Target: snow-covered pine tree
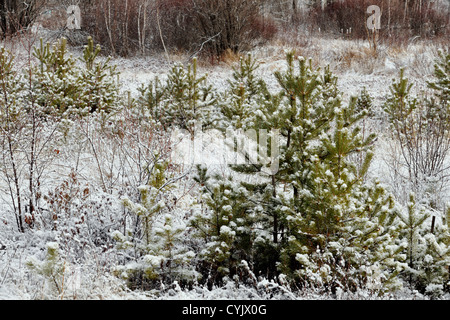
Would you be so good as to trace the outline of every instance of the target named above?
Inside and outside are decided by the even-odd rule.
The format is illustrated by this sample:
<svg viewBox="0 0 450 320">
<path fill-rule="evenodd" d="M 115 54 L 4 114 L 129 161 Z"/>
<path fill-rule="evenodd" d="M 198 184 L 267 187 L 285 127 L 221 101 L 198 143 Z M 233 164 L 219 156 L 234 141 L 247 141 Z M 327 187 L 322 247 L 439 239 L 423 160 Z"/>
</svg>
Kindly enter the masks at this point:
<svg viewBox="0 0 450 320">
<path fill-rule="evenodd" d="M 435 91 L 435 95 L 438 96 L 441 103 L 448 106 L 450 103 L 450 51 L 439 50 L 438 57 L 434 65 L 434 81 L 429 81 L 427 85 Z"/>
<path fill-rule="evenodd" d="M 450 236 L 448 223 L 445 218 L 440 221 L 436 221 L 437 212 L 433 212 L 423 206 L 417 205 L 415 196 L 412 192 L 405 212 L 398 213 L 402 224 L 402 229 L 400 237 L 406 250 L 406 262 L 408 266 L 403 274 L 412 287 L 418 290 L 422 293 L 435 297 L 440 297 L 445 292 L 449 292 L 449 288 L 450 272 L 449 268 L 450 262 Z M 450 216 L 450 210 L 445 214 Z"/>
<path fill-rule="evenodd" d="M 140 187 L 140 201 L 136 203 L 125 196 L 122 200 L 124 207 L 135 215 L 135 228 L 126 230 L 125 234 L 117 230 L 112 235 L 117 242 L 117 248 L 124 251 L 127 258 L 124 266 L 117 266 L 113 272 L 118 276 L 128 280 L 130 286 L 142 285 L 151 287 L 160 283 L 172 283 L 173 281 L 186 282 L 194 281 L 198 276 L 191 262 L 194 257 L 194 253 L 183 245 L 185 236 L 186 226 L 182 223 L 175 224 L 174 218 L 170 216 L 173 212 L 169 211 L 166 203 L 169 190 L 173 187 L 168 172 L 168 162 L 160 160 L 155 154 L 156 161 L 151 164 L 151 173 L 149 183 Z"/>
<path fill-rule="evenodd" d="M 255 73 L 259 66 L 257 62 L 250 53 L 245 57 L 240 59 L 238 67 L 233 68 L 232 79 L 228 80 L 229 88 L 223 95 L 221 102 L 221 112 L 224 117 L 225 123 L 221 125 L 222 128 L 226 128 L 230 125 L 234 128 L 239 129 L 243 128 L 244 124 L 243 122 L 249 118 L 250 113 L 254 112 L 261 100 L 262 94 L 267 91 L 265 82 L 257 77 Z"/>
<path fill-rule="evenodd" d="M 59 244 L 55 242 L 48 242 L 46 245 L 47 250 L 45 258 L 42 262 L 33 256 L 28 258 L 26 262 L 27 267 L 31 270 L 44 277 L 46 281 L 47 289 L 45 293 L 50 298 L 53 296 L 57 296 L 61 297 L 64 293 L 64 280 L 65 276 L 66 264 L 60 254 Z"/>
<path fill-rule="evenodd" d="M 175 126 L 188 131 L 192 138 L 195 134 L 196 123 L 200 124 L 202 128 L 206 128 L 211 127 L 216 118 L 215 114 L 216 112 L 213 107 L 217 101 L 211 85 L 207 85 L 207 75 L 199 76 L 197 70 L 197 61 L 195 58 L 193 62 L 186 67 L 180 64 L 175 64 L 168 73 L 168 78 L 163 86 L 158 78 L 146 86 L 140 87 L 140 96 L 138 100 L 142 106 L 148 108 L 150 114 L 154 120 L 159 122 L 166 128 Z"/>
<path fill-rule="evenodd" d="M 153 119 L 153 121 L 160 121 L 165 128 L 167 125 L 164 120 L 164 115 L 165 112 L 163 104 L 165 103 L 166 91 L 168 90 L 157 75 L 155 78 L 146 85 L 142 85 L 138 88 L 139 94 L 137 100 L 137 106 L 139 106 L 142 117 Z M 162 122 L 158 119 L 163 119 Z"/>
<path fill-rule="evenodd" d="M 365 86 L 360 91 L 356 99 L 355 112 L 358 113 L 365 112 L 366 116 L 362 118 L 361 129 L 362 138 L 365 139 L 367 135 L 371 135 L 370 134 L 367 129 L 367 124 L 370 118 L 372 118 L 376 113 L 376 112 L 372 97 L 367 90 Z M 359 167 L 358 169 L 361 170 L 363 165 L 364 155 L 358 154 L 354 156 L 356 162 Z"/>
<path fill-rule="evenodd" d="M 39 47 L 34 48 L 34 55 L 38 61 L 38 66 L 31 66 L 31 68 L 27 73 L 29 79 L 27 80 L 32 86 L 31 90 L 36 98 L 36 103 L 40 105 L 44 113 L 50 115 L 58 114 L 62 115 L 74 106 L 79 96 L 79 90 L 75 65 L 75 60 L 72 56 L 68 56 L 67 41 L 65 38 L 61 38 L 57 43 L 52 46 L 48 43 L 44 43 L 41 37 Z"/>
<path fill-rule="evenodd" d="M 109 58 L 102 62 L 95 62 L 101 50 L 100 44 L 94 47 L 94 43 L 92 37 L 88 37 L 88 43 L 84 48 L 82 57 L 80 59 L 84 66 L 77 73 L 77 82 L 79 90 L 80 99 L 76 102 L 74 111 L 80 114 L 87 114 L 97 112 L 103 112 L 110 113 L 118 108 L 119 100 L 119 88 L 116 80 L 118 73 L 115 66 L 111 66 Z"/>
<path fill-rule="evenodd" d="M 191 283 L 197 280 L 200 276 L 192 262 L 195 257 L 194 251 L 188 249 L 185 244 L 186 240 L 186 225 L 181 221 L 174 221 L 172 214 L 168 213 L 164 217 L 164 221 L 157 224 L 154 229 L 154 241 L 151 252 L 144 256 L 144 260 L 154 265 L 154 270 L 163 283 L 172 283 L 176 281 L 180 284 Z"/>
<path fill-rule="evenodd" d="M 369 134 L 363 138 L 359 122 L 367 115 L 366 111 L 356 110 L 356 99 L 352 99 L 348 106 L 344 107 L 337 86 L 337 80 L 328 67 L 323 70 L 313 68 L 311 60 L 296 58 L 291 52 L 287 56 L 287 70 L 274 73 L 282 90 L 274 95 L 267 91 L 261 93 L 262 103 L 243 121 L 245 129 L 278 129 L 281 135 L 279 171 L 262 171 L 263 165 L 255 163 L 245 165 L 231 166 L 235 172 L 252 177 L 251 183 L 242 181 L 239 185 L 245 188 L 249 196 L 245 199 L 250 228 L 253 234 L 253 252 L 254 262 L 251 266 L 256 273 L 274 277 L 281 271 L 297 281 L 303 279 L 331 290 L 338 288 L 355 289 L 370 281 L 366 271 L 370 266 L 377 269 L 370 272 L 381 274 L 378 279 L 382 284 L 402 269 L 396 258 L 402 249 L 393 243 L 397 231 L 393 201 L 379 185 L 365 185 L 363 181 L 373 155 L 370 149 L 375 137 Z M 364 154 L 363 162 L 359 169 L 350 159 L 351 154 Z"/>
<path fill-rule="evenodd" d="M 156 162 L 153 166 L 151 180 L 148 185 L 139 186 L 140 198 L 140 203 L 133 203 L 128 197 L 123 197 L 122 200 L 124 207 L 135 215 L 136 223 L 137 227 L 133 230 L 129 229 L 125 230 L 125 234 L 117 230 L 113 232 L 113 237 L 117 242 L 117 248 L 124 250 L 130 249 L 134 252 L 130 255 L 135 257 L 136 261 L 132 263 L 128 262 L 128 267 L 116 267 L 116 273 L 122 277 L 130 280 L 131 284 L 134 281 L 145 281 L 142 279 L 153 280 L 159 276 L 154 270 L 160 266 L 153 264 L 150 260 L 142 258 L 151 252 L 154 233 L 154 225 L 158 215 L 162 212 L 165 207 L 163 198 L 165 178 L 165 171 L 167 167 L 167 163 L 162 163 Z"/>
<path fill-rule="evenodd" d="M 231 277 L 236 275 L 242 260 L 250 259 L 252 240 L 252 235 L 249 231 L 249 222 L 251 219 L 248 215 L 245 199 L 247 197 L 247 193 L 245 189 L 241 188 L 230 180 L 225 180 L 216 175 L 211 177 L 208 173 L 206 168 L 197 165 L 197 172 L 194 180 L 200 185 L 201 201 L 201 209 L 194 213 L 190 220 L 190 226 L 194 228 L 196 236 L 203 241 L 203 248 L 199 253 L 199 258 L 203 265 L 201 269 L 205 270 L 206 281 L 209 285 L 222 282 L 223 277 Z"/>
<path fill-rule="evenodd" d="M 444 206 L 442 192 L 447 180 L 446 175 L 447 169 L 445 165 L 450 151 L 450 138 L 448 134 L 450 127 L 450 112 L 448 98 L 450 66 L 450 55 L 441 52 L 434 66 L 434 79 L 427 84 L 432 91 L 431 97 L 416 97 L 411 94 L 412 85 L 405 75 L 404 70 L 400 71 L 399 79 L 393 81 L 384 108 L 390 120 L 394 141 L 399 145 L 401 152 L 400 156 L 403 172 L 407 179 L 402 180 L 411 192 L 403 213 L 399 214 L 402 230 L 400 236 L 406 249 L 407 265 L 405 272 L 406 278 L 412 286 L 422 292 L 434 296 L 439 296 L 448 289 L 449 269 L 448 245 L 449 239 L 448 226 L 444 219 L 441 224 L 438 218 L 442 215 L 437 211 Z M 430 221 L 432 216 L 437 220 L 435 225 Z"/>
<path fill-rule="evenodd" d="M 292 186 L 294 201 L 298 200 L 299 190 L 303 189 L 308 182 L 308 175 L 312 149 L 315 143 L 320 136 L 328 131 L 334 119 L 336 112 L 340 106 L 340 100 L 336 86 L 337 80 L 328 67 L 323 70 L 313 68 L 311 60 L 307 60 L 302 57 L 296 59 L 293 53 L 288 53 L 287 58 L 288 69 L 284 72 L 276 72 L 275 76 L 282 89 L 282 101 L 278 111 L 271 114 L 266 111 L 265 115 L 270 117 L 269 122 L 280 126 L 281 135 L 286 139 L 280 154 L 280 168 L 278 175 L 282 181 L 287 182 Z M 294 71 L 298 63 L 298 72 Z"/>
<path fill-rule="evenodd" d="M 273 129 L 279 130 L 282 140 L 280 145 L 279 162 L 279 171 L 264 170 L 263 166 L 271 168 L 272 164 L 250 163 L 246 165 L 233 166 L 233 170 L 242 174 L 257 177 L 254 183 L 241 183 L 252 195 L 250 199 L 253 203 L 253 214 L 256 218 L 255 224 L 265 231 L 259 232 L 255 231 L 256 247 L 255 252 L 255 271 L 263 273 L 272 277 L 278 271 L 276 265 L 279 260 L 279 254 L 282 250 L 281 243 L 285 243 L 288 234 L 287 229 L 286 217 L 298 209 L 299 192 L 307 182 L 310 169 L 312 147 L 320 136 L 328 130 L 334 118 L 335 110 L 339 105 L 339 101 L 336 97 L 337 90 L 335 86 L 336 80 L 326 68 L 323 73 L 318 69 L 314 69 L 311 62 L 302 58 L 296 59 L 291 51 L 287 56 L 287 71 L 275 73 L 275 77 L 282 89 L 279 93 L 271 94 L 259 79 L 259 102 L 255 111 L 251 113 L 247 119 L 243 120 L 245 130 L 253 129 L 257 132 L 262 129 L 269 131 Z M 277 138 L 272 136 L 268 139 L 271 146 L 271 140 Z"/>
<path fill-rule="evenodd" d="M 34 55 L 38 60 L 39 64 L 30 70 L 29 75 L 38 104 L 43 107 L 46 114 L 56 114 L 68 116 L 72 114 L 86 115 L 98 111 L 110 112 L 118 106 L 119 98 L 119 93 L 116 81 L 117 72 L 114 67 L 110 65 L 110 59 L 106 59 L 103 63 L 95 62 L 101 50 L 99 45 L 95 46 L 90 36 L 80 59 L 84 66 L 78 67 L 72 55 L 68 55 L 67 39 L 62 38 L 53 46 L 40 40 L 40 46 L 34 49 Z"/>
<path fill-rule="evenodd" d="M 307 179 L 301 180 L 301 189 L 291 208 L 295 208 L 286 218 L 290 235 L 282 256 L 283 262 L 281 266 L 282 270 L 305 283 L 314 284 L 333 291 L 338 287 L 345 290 L 356 290 L 361 287 L 370 285 L 375 289 L 382 290 L 384 285 L 396 286 L 395 275 L 403 269 L 399 259 L 403 247 L 395 244 L 393 240 L 398 233 L 396 222 L 396 213 L 393 200 L 379 184 L 365 184 L 364 179 L 371 162 L 373 155 L 371 147 L 376 135 L 371 134 L 363 138 L 359 123 L 366 114 L 365 110 L 357 112 L 356 98 L 352 98 L 347 107 L 341 106 L 335 109 L 335 117 L 332 129 L 322 133 L 313 147 L 309 149 L 310 163 L 306 162 Z M 358 167 L 349 157 L 353 154 L 364 154 L 362 165 Z M 372 286 L 374 281 L 379 283 L 376 287 Z M 374 272 L 378 278 L 374 279 Z"/>
<path fill-rule="evenodd" d="M 363 87 L 359 94 L 357 98 L 356 105 L 356 111 L 359 112 L 366 110 L 367 112 L 367 116 L 371 117 L 374 113 L 374 110 L 373 99 L 369 93 L 366 87 Z"/>
</svg>

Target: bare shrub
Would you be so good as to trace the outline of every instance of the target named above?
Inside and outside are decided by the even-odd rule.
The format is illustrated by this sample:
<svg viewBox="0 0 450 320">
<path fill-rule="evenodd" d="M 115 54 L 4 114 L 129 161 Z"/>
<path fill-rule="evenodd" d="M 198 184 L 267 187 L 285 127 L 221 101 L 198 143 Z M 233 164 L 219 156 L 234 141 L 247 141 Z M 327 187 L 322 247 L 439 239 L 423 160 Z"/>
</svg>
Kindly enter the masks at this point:
<svg viewBox="0 0 450 320">
<path fill-rule="evenodd" d="M 312 6 L 310 12 L 311 19 L 315 26 L 324 32 L 332 34 L 350 34 L 350 38 L 357 39 L 366 38 L 368 35 L 366 21 L 370 14 L 366 12 L 367 8 L 371 5 L 376 5 L 380 7 L 382 14 L 380 36 L 382 39 L 402 41 L 405 37 L 409 39 L 413 37 L 420 37 L 424 38 L 435 37 L 439 37 L 446 38 L 449 34 L 449 16 L 448 7 L 443 6 L 434 1 L 406 0 L 345 0 L 341 1 L 333 1 L 323 8 L 320 1 L 316 1 Z"/>
<path fill-rule="evenodd" d="M 152 45 L 161 48 L 163 42 L 168 46 L 176 50 L 185 49 L 189 49 L 196 36 L 193 26 L 195 18 L 191 15 L 193 8 L 193 2 L 190 0 L 169 0 L 162 2 L 156 3 L 152 6 L 151 11 L 152 20 L 158 22 L 151 25 L 151 34 L 155 35 Z"/>
<path fill-rule="evenodd" d="M 100 43 L 112 54 L 124 56 L 137 52 L 144 53 L 150 49 L 181 50 L 195 54 L 200 52 L 219 57 L 228 49 L 236 52 L 247 49 L 256 44 L 256 40 L 265 41 L 273 37 L 276 31 L 276 27 L 273 21 L 263 19 L 260 12 L 261 1 L 253 0 L 231 0 L 227 1 L 217 0 L 174 0 L 160 1 L 138 0 L 94 0 L 83 3 L 81 8 L 83 17 L 82 28 L 94 37 L 95 41 Z"/>
<path fill-rule="evenodd" d="M 270 40 L 275 34 L 277 29 L 275 23 L 271 20 L 264 19 L 261 10 L 262 1 L 231 0 L 227 1 L 215 0 L 171 0 L 157 3 L 152 12 L 160 14 L 153 19 L 158 20 L 159 36 L 155 37 L 156 45 L 166 43 L 168 47 L 189 51 L 195 55 L 200 53 L 215 57 L 219 59 L 226 51 L 230 50 L 235 53 L 248 49 L 262 41 Z"/>
<path fill-rule="evenodd" d="M 257 16 L 258 8 L 258 1 L 235 0 L 225 1 L 216 0 L 212 1 L 206 0 L 199 1 L 194 1 L 193 12 L 197 12 L 196 21 L 201 31 L 201 40 L 206 40 L 214 38 L 214 41 L 210 41 L 208 45 L 210 51 L 218 56 L 222 54 L 225 50 L 230 49 L 235 52 L 242 50 L 251 40 L 251 26 L 254 22 Z"/>
<path fill-rule="evenodd" d="M 23 1 L 9 0 L 5 0 L 0 2 L 0 35 L 2 38 L 13 35 L 29 27 L 35 20 L 40 13 L 40 12 L 46 4 L 46 0 L 29 0 Z"/>
<path fill-rule="evenodd" d="M 448 100 L 444 93 L 448 86 L 444 79 L 448 76 L 448 63 L 450 55 L 441 54 L 441 60 L 435 66 L 435 77 L 437 81 L 428 84 L 435 91 L 429 97 L 412 97 L 410 92 L 412 85 L 405 76 L 402 68 L 398 81 L 394 82 L 390 88 L 391 92 L 386 101 L 384 108 L 391 123 L 393 141 L 398 144 L 397 149 L 401 156 L 394 161 L 395 165 L 391 166 L 402 181 L 421 199 L 428 197 L 429 205 L 434 209 L 442 205 L 442 193 L 448 184 L 449 172 L 448 157 L 450 153 L 450 117 Z"/>
</svg>

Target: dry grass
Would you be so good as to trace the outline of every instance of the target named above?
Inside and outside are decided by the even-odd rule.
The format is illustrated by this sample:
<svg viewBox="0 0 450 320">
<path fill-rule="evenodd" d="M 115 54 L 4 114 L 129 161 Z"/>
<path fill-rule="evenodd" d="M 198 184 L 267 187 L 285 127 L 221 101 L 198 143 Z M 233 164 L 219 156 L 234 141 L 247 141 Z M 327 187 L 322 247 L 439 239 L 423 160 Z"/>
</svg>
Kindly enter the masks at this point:
<svg viewBox="0 0 450 320">
<path fill-rule="evenodd" d="M 229 49 L 226 49 L 223 54 L 219 57 L 219 61 L 224 63 L 228 65 L 233 65 L 241 59 L 242 55 L 243 54 L 236 53 Z"/>
</svg>

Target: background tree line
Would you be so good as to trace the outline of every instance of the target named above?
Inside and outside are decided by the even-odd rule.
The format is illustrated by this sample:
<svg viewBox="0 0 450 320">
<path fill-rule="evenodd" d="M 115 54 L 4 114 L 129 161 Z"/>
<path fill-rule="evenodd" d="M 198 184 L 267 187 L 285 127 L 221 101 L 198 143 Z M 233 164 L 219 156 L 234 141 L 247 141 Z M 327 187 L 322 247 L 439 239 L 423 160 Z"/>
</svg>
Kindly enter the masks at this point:
<svg viewBox="0 0 450 320">
<path fill-rule="evenodd" d="M 81 30 L 72 33 L 66 32 L 67 39 L 85 39 L 88 34 L 109 53 L 122 56 L 138 53 L 143 54 L 156 50 L 163 50 L 172 52 L 183 51 L 192 56 L 200 54 L 219 58 L 227 51 L 237 52 L 246 50 L 274 38 L 280 31 L 291 34 L 302 33 L 306 35 L 320 34 L 324 36 L 343 36 L 353 39 L 363 39 L 371 37 L 365 23 L 369 15 L 366 11 L 369 5 L 379 5 L 382 14 L 381 21 L 380 40 L 389 43 L 405 43 L 416 37 L 424 38 L 449 37 L 449 1 L 395 0 L 358 1 L 354 0 L 335 1 L 311 0 L 249 0 L 97 0 L 59 1 L 43 0 L 13 1 L 0 1 L 0 30 L 3 37 L 15 34 L 30 27 L 42 12 L 59 12 L 60 22 L 57 27 L 64 30 L 67 17 L 66 9 L 70 4 L 80 5 L 82 20 Z M 82 33 L 83 37 L 73 37 L 77 32 Z"/>
</svg>

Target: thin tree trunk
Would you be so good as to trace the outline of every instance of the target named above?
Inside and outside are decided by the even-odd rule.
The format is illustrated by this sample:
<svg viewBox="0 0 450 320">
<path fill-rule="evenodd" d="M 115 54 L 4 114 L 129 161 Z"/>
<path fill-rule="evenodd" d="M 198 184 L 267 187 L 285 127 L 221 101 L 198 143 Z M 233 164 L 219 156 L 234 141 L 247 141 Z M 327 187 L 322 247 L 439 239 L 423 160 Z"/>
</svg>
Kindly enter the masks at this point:
<svg viewBox="0 0 450 320">
<path fill-rule="evenodd" d="M 29 176 L 29 209 L 30 219 L 28 220 L 28 224 L 32 225 L 34 221 L 34 214 L 35 208 L 33 198 L 34 200 L 34 182 L 35 160 L 35 156 L 36 134 L 36 120 L 35 115 L 33 110 L 32 115 L 32 120 L 33 122 L 31 144 L 30 158 L 30 162 L 29 167 L 30 165 Z M 33 106 L 32 109 L 34 110 Z"/>
<path fill-rule="evenodd" d="M 18 175 L 14 153 L 12 147 L 12 143 L 10 135 L 8 133 L 8 143 L 9 153 L 11 161 L 12 166 L 14 183 L 16 191 L 17 203 L 17 207 L 15 211 L 16 215 L 16 219 L 18 226 L 19 231 L 23 233 L 24 231 L 23 223 L 22 204 L 21 197 L 19 180 Z M 11 196 L 13 200 L 13 203 L 15 203 L 13 195 L 11 191 Z"/>
<path fill-rule="evenodd" d="M 160 23 L 159 12 L 159 3 L 158 3 L 156 8 L 156 12 L 157 22 L 160 38 L 164 49 L 167 61 L 170 63 L 170 58 L 166 47 L 165 44 L 163 37 Z"/>
<path fill-rule="evenodd" d="M 391 33 L 390 25 L 391 21 L 391 0 L 389 0 L 388 5 L 388 23 L 387 21 L 388 34 L 390 37 Z"/>
<path fill-rule="evenodd" d="M 273 241 L 274 243 L 278 243 L 278 223 L 279 225 L 278 219 L 278 215 L 275 211 L 274 215 L 273 230 Z M 276 184 L 275 175 L 273 175 L 271 176 L 272 180 L 273 196 L 275 200 L 276 197 Z"/>
<path fill-rule="evenodd" d="M 403 23 L 407 22 L 406 21 L 407 14 L 408 10 L 408 4 L 409 0 L 406 0 L 405 3 L 404 14 Z"/>
<path fill-rule="evenodd" d="M 115 55 L 116 53 L 115 48 L 112 37 L 111 26 L 111 10 L 110 1 L 108 1 L 108 9 L 109 10 L 104 10 L 105 25 L 108 35 L 110 43 L 111 49 L 111 50 Z M 108 11 L 108 15 L 107 16 L 107 11 Z"/>
<path fill-rule="evenodd" d="M 128 52 L 125 54 L 128 54 L 129 43 L 128 42 L 128 17 L 129 19 L 128 10 L 128 0 L 125 0 L 125 15 L 124 30 L 124 44 L 125 50 Z"/>
<path fill-rule="evenodd" d="M 2 81 L 2 89 L 4 96 L 4 101 L 6 109 L 6 132 L 2 130 L 5 135 L 7 139 L 7 144 L 8 148 L 7 152 L 12 166 L 14 186 L 16 195 L 14 197 L 14 192 L 10 179 L 9 174 L 6 172 L 5 174 L 7 178 L 9 189 L 14 211 L 16 221 L 19 232 L 24 232 L 23 221 L 22 209 L 22 205 L 18 172 L 16 165 L 16 160 L 14 156 L 13 144 L 13 140 L 11 137 L 11 129 L 10 124 L 11 124 L 8 95 L 5 81 Z M 5 5 L 5 3 L 2 4 Z"/>
</svg>

